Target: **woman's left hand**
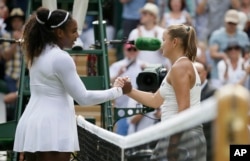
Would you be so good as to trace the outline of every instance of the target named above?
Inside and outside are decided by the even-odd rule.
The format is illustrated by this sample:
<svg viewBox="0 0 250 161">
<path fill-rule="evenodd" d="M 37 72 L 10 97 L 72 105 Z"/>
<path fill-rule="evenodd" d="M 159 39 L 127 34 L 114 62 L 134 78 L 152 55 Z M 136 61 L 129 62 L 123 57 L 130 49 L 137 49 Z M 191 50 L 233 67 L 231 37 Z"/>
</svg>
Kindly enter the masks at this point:
<svg viewBox="0 0 250 161">
<path fill-rule="evenodd" d="M 113 87 L 120 87 L 122 88 L 123 94 L 127 94 L 131 92 L 132 88 L 132 87 L 131 83 L 130 78 L 126 77 L 118 77 L 115 81 L 113 85 Z"/>
<path fill-rule="evenodd" d="M 124 85 L 124 79 L 121 77 L 120 77 L 116 78 L 116 80 L 114 82 L 113 87 L 121 87 L 121 89 Z"/>
</svg>

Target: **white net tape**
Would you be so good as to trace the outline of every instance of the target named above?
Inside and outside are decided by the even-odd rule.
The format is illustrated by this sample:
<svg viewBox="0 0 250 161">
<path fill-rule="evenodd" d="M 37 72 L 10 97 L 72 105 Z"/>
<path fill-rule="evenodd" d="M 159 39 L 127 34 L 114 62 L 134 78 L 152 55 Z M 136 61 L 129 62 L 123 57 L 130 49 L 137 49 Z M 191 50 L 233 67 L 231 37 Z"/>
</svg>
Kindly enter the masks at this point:
<svg viewBox="0 0 250 161">
<path fill-rule="evenodd" d="M 163 138 L 165 136 L 170 136 L 177 133 L 200 124 L 210 121 L 215 119 L 217 115 L 217 100 L 213 97 L 201 102 L 201 108 L 197 108 L 189 109 L 184 111 L 172 118 L 161 122 L 155 125 L 142 130 L 136 133 L 126 136 L 121 136 L 112 132 L 99 127 L 92 124 L 87 121 L 81 116 L 77 116 L 77 121 L 79 126 L 86 129 L 101 138 L 116 145 L 122 149 L 130 148 L 136 146 L 144 144 L 148 142 Z"/>
</svg>

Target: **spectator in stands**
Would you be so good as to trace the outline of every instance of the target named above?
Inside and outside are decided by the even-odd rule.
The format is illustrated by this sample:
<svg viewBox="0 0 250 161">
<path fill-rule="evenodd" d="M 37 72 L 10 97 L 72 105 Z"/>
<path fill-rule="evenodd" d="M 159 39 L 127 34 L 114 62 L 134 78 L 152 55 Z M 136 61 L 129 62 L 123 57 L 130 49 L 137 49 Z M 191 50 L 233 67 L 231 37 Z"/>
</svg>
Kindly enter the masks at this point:
<svg viewBox="0 0 250 161">
<path fill-rule="evenodd" d="M 237 10 L 242 12 L 246 14 L 248 18 L 249 16 L 250 18 L 250 0 L 237 0 L 239 1 L 235 0 L 234 4 L 235 3 L 234 7 L 235 6 L 234 8 L 237 9 Z"/>
<path fill-rule="evenodd" d="M 9 55 L 10 59 L 7 60 L 5 66 L 5 77 L 4 79 L 8 88 L 8 93 L 16 93 L 18 88 L 18 81 L 20 76 L 21 68 L 22 56 L 22 52 L 21 47 L 19 43 L 12 43 L 8 48 L 6 51 Z M 12 39 L 18 40 L 22 38 L 23 28 L 25 21 L 25 17 L 24 12 L 20 9 L 22 8 L 13 8 L 7 20 L 10 24 L 10 29 L 9 33 L 10 33 Z M 11 104 L 6 102 L 7 112 L 7 120 L 13 120 L 15 115 L 16 102 L 14 100 Z"/>
<path fill-rule="evenodd" d="M 245 81 L 244 76 L 249 74 L 245 72 L 244 62 L 245 64 L 244 60 L 241 55 L 242 53 L 243 48 L 240 45 L 238 41 L 239 40 L 232 40 L 230 41 L 229 41 L 226 49 L 225 50 L 226 56 L 227 54 L 227 59 L 222 60 L 218 62 L 217 68 L 218 68 L 219 79 L 224 85 L 227 84 L 240 84 L 244 85 Z"/>
<path fill-rule="evenodd" d="M 27 11 L 28 6 L 28 2 L 29 3 L 31 2 L 28 0 L 14 0 L 8 1 L 10 0 L 4 0 L 6 1 L 6 5 L 10 8 L 8 9 L 16 8 L 17 8 L 17 7 L 22 9 L 23 11 Z"/>
<path fill-rule="evenodd" d="M 168 7 L 170 11 L 169 12 L 165 12 L 162 19 L 161 24 L 162 28 L 163 26 L 164 28 L 174 24 L 181 24 L 192 25 L 192 19 L 190 15 L 185 9 L 186 7 L 185 0 L 169 0 L 168 3 Z"/>
<path fill-rule="evenodd" d="M 189 1 L 191 0 L 184 0 L 185 4 L 186 4 L 185 7 L 186 5 L 185 9 L 189 14 L 193 19 L 196 15 L 195 11 L 196 5 L 194 1 L 193 0 Z M 166 3 L 163 3 L 165 10 L 163 13 L 165 12 L 169 12 L 170 10 L 170 8 L 168 4 L 169 4 L 169 0 L 162 0 Z"/>
<path fill-rule="evenodd" d="M 197 44 L 197 48 L 196 61 L 200 62 L 204 64 L 207 64 L 208 63 L 207 52 L 207 47 L 206 43 L 202 41 L 198 41 Z M 197 38 L 198 40 L 198 37 Z"/>
<path fill-rule="evenodd" d="M 221 27 L 223 27 L 224 23 L 224 21 L 222 21 L 224 18 L 225 13 L 231 8 L 236 10 L 238 3 L 239 0 L 225 0 L 221 1 L 215 0 L 209 0 L 206 4 L 208 8 L 208 23 L 209 25 L 207 26 L 208 30 L 208 37 L 210 37 L 213 32 Z"/>
<path fill-rule="evenodd" d="M 129 44 L 125 44 L 123 48 L 124 53 L 124 57 L 123 59 L 113 63 L 110 67 L 110 75 L 111 83 L 115 83 L 113 82 L 119 77 L 126 76 L 130 76 L 132 85 L 136 88 L 137 87 L 136 80 L 137 75 L 141 72 L 146 64 L 145 62 L 141 61 L 138 57 L 138 52 L 137 48 L 133 45 Z M 119 120 L 116 124 L 116 128 L 115 132 L 119 134 L 124 136 L 128 134 L 128 129 L 127 118 L 124 118 Z M 128 103 L 129 97 L 125 95 L 115 99 L 115 104 L 113 105 L 117 108 L 124 108 L 128 107 Z"/>
<path fill-rule="evenodd" d="M 238 11 L 242 12 L 240 13 L 245 13 L 246 18 L 247 18 L 244 26 L 242 26 L 243 29 L 247 34 L 250 39 L 250 0 L 241 0 L 239 1 L 238 2 L 238 8 L 237 6 Z"/>
<path fill-rule="evenodd" d="M 8 86 L 9 92 L 16 92 L 17 90 L 17 83 L 19 79 L 21 68 L 21 61 L 22 51 L 20 45 L 17 43 L 12 43 L 8 49 L 9 54 L 11 54 L 11 59 L 9 59 L 6 63 L 6 73 L 5 80 Z M 22 38 L 23 28 L 25 21 L 25 17 L 24 12 L 20 9 L 22 8 L 14 8 L 12 10 L 8 19 L 9 19 L 11 26 L 11 32 L 10 30 L 11 38 L 18 40 Z"/>
<path fill-rule="evenodd" d="M 147 1 L 148 0 L 120 0 L 120 1 L 122 4 L 123 9 L 122 10 L 122 23 L 123 37 L 129 38 L 128 37 L 130 32 L 139 25 L 140 21 L 140 15 L 139 10 L 144 6 Z"/>
<path fill-rule="evenodd" d="M 240 30 L 244 31 L 245 30 L 248 19 L 247 15 L 243 12 L 239 11 L 238 12 L 239 18 L 239 22 L 237 26 Z"/>
<path fill-rule="evenodd" d="M 159 89 L 155 93 L 140 91 L 133 88 L 127 95 L 132 98 L 141 103 L 149 107 L 156 108 L 161 107 L 161 121 L 166 121 L 171 118 L 184 111 L 191 108 L 200 108 L 201 82 L 197 71 L 193 64 L 194 59 L 195 61 L 197 47 L 196 44 L 196 37 L 194 28 L 190 26 L 182 25 L 173 25 L 168 27 L 165 31 L 163 35 L 163 43 L 162 45 L 163 55 L 171 60 L 172 66 L 163 80 L 161 85 Z M 182 152 L 177 152 L 179 148 L 183 148 L 189 152 L 190 156 L 190 160 L 206 161 L 206 145 L 205 138 L 203 132 L 202 125 L 198 126 L 185 132 L 176 134 L 171 136 L 164 141 L 159 142 L 159 148 L 161 144 L 166 145 L 167 151 L 162 151 L 162 154 L 154 154 L 162 156 L 166 155 L 167 160 L 178 160 L 177 157 Z M 198 148 L 194 148 L 196 143 L 189 144 L 181 143 L 184 135 L 191 139 L 192 138 L 196 140 L 199 146 Z"/>
<path fill-rule="evenodd" d="M 243 56 L 244 62 L 244 68 L 247 74 L 245 77 L 245 82 L 244 86 L 250 91 L 250 75 L 247 73 L 250 73 L 249 71 L 250 69 L 250 46 L 248 46 L 244 48 Z"/>
<path fill-rule="evenodd" d="M 201 101 L 202 101 L 212 96 L 216 90 L 216 89 L 207 78 L 208 76 L 208 70 L 206 65 L 199 62 L 195 62 L 194 64 L 199 75 L 201 80 Z"/>
<path fill-rule="evenodd" d="M 9 43 L 0 43 L 0 80 L 4 80 L 5 72 L 5 61 L 9 59 L 10 59 L 11 55 L 5 52 L 5 50 L 9 45 Z M 0 38 L 10 38 L 10 34 L 6 31 L 6 25 L 4 21 L 5 21 L 5 10 L 6 6 L 3 0 L 0 0 Z"/>
<path fill-rule="evenodd" d="M 117 32 L 117 38 L 120 39 L 128 39 L 129 35 L 133 29 L 140 25 L 140 9 L 148 2 L 152 2 L 152 3 L 156 0 L 120 0 L 120 3 L 122 3 L 122 26 L 120 30 L 118 31 Z M 123 59 L 123 50 L 121 45 L 119 46 L 118 44 L 117 49 L 117 54 L 116 52 L 117 57 L 117 60 L 119 60 Z"/>
<path fill-rule="evenodd" d="M 6 109 L 4 101 L 4 96 L 7 91 L 8 93 L 8 90 L 6 86 L 6 83 L 4 79 L 5 75 L 5 62 L 11 58 L 11 54 L 10 54 L 5 50 L 8 48 L 9 44 L 10 43 L 2 42 L 0 44 L 0 114 L 0 122 L 2 123 L 6 121 Z M 6 39 L 10 38 L 10 34 L 6 31 L 6 25 L 4 21 L 5 19 L 5 15 L 7 8 L 3 0 L 0 0 L 0 38 L 6 38 Z"/>
<path fill-rule="evenodd" d="M 195 0 L 196 6 L 196 10 L 195 23 L 195 27 L 197 35 L 198 41 L 207 42 L 208 36 L 208 11 L 209 13 L 207 2 L 208 4 L 208 0 Z"/>
<path fill-rule="evenodd" d="M 2 0 L 0 0 L 0 21 L 4 20 L 8 17 L 9 11 L 9 9 L 7 5 L 6 6 L 6 1 Z"/>
<path fill-rule="evenodd" d="M 6 86 L 6 84 L 4 80 L 5 74 L 5 63 L 8 58 L 9 60 L 9 54 L 5 52 L 5 50 L 8 46 L 10 44 L 6 43 L 0 43 L 0 123 L 2 123 L 6 122 L 6 107 L 4 101 L 4 96 L 7 91 Z M 8 10 L 8 8 L 5 3 L 4 0 L 0 0 L 0 38 L 9 38 L 10 36 L 6 30 L 6 25 L 4 21 L 7 16 Z M 7 160 L 7 156 L 6 158 L 7 152 L 5 151 L 0 151 L 0 160 Z"/>
<path fill-rule="evenodd" d="M 146 3 L 143 8 L 142 7 L 140 11 L 141 15 L 141 21 L 140 19 L 141 25 L 134 29 L 133 29 L 129 35 L 129 40 L 135 40 L 140 37 L 146 37 L 157 38 L 162 41 L 162 37 L 164 30 L 164 28 L 163 28 L 158 25 L 157 26 L 159 19 L 159 11 L 158 6 L 152 3 Z M 139 53 L 138 58 L 141 60 L 151 64 L 162 64 L 166 67 L 168 68 L 170 67 L 170 63 L 169 60 L 164 58 L 161 53 L 160 50 L 156 51 L 150 51 L 140 50 Z"/>
<path fill-rule="evenodd" d="M 250 39 L 250 0 L 235 0 L 235 10 L 236 8 L 239 12 L 240 22 L 238 25 L 238 28 L 244 30 L 247 34 Z"/>
<path fill-rule="evenodd" d="M 228 10 L 224 17 L 225 27 L 223 27 L 213 32 L 209 40 L 209 45 L 210 55 L 213 60 L 212 64 L 211 75 L 212 84 L 216 87 L 220 87 L 222 85 L 220 80 L 219 82 L 217 65 L 220 60 L 224 60 L 226 61 L 228 56 L 224 52 L 227 47 L 228 43 L 231 39 L 234 39 L 239 42 L 240 46 L 243 48 L 249 44 L 249 40 L 245 32 L 242 31 L 237 28 L 237 23 L 238 25 L 239 21 L 238 11 L 231 9 L 232 10 Z"/>
<path fill-rule="evenodd" d="M 77 73 L 75 63 L 68 53 L 63 50 L 65 48 L 71 48 L 78 36 L 77 27 L 77 23 L 67 11 L 58 9 L 50 12 L 47 8 L 38 8 L 36 12 L 32 15 L 25 26 L 23 36 L 24 41 L 23 46 L 26 56 L 26 61 L 29 72 L 31 97 L 17 125 L 14 146 L 14 151 L 21 152 L 25 152 L 26 161 L 42 160 L 53 161 L 69 161 L 71 153 L 79 150 L 79 147 L 73 98 L 79 105 L 93 105 L 112 100 L 128 92 L 122 89 L 124 83 L 121 79 L 117 79 L 114 83 L 114 87 L 110 89 L 93 91 L 87 90 L 85 86 Z"/>
</svg>

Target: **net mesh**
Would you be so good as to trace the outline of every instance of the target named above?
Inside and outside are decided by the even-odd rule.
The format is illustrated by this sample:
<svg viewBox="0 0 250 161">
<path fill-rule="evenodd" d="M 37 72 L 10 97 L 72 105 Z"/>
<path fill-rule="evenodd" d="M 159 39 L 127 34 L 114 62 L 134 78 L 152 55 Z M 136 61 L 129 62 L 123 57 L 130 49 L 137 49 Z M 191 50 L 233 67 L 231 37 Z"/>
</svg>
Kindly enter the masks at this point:
<svg viewBox="0 0 250 161">
<path fill-rule="evenodd" d="M 79 138 L 80 146 L 81 151 L 78 154 L 78 156 L 79 160 L 84 161 L 109 161 L 116 161 L 121 160 L 121 148 L 118 146 L 103 139 L 97 135 L 79 126 L 78 127 L 78 132 L 80 136 Z"/>
<path fill-rule="evenodd" d="M 168 161 L 205 161 L 207 157 L 207 142 L 211 142 L 211 140 L 206 140 L 204 136 L 202 124 L 207 123 L 216 117 L 216 99 L 211 98 L 201 103 L 201 108 L 189 109 L 168 120 L 159 123 L 151 127 L 149 127 L 138 132 L 127 136 L 121 136 L 94 125 L 85 120 L 82 116 L 78 116 L 77 120 L 78 124 L 78 131 L 80 146 L 80 151 L 77 155 L 79 161 Z"/>
</svg>

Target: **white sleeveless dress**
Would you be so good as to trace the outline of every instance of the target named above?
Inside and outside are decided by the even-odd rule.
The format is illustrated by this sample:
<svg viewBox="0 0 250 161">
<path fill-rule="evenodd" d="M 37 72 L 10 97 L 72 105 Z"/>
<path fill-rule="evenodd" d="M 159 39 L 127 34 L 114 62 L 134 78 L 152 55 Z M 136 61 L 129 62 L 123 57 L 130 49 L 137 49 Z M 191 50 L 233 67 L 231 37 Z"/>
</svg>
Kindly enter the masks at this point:
<svg viewBox="0 0 250 161">
<path fill-rule="evenodd" d="M 27 105 L 18 123 L 15 136 L 14 151 L 23 152 L 51 151 L 70 152 L 78 151 L 79 147 L 75 112 L 73 99 L 81 105 L 90 105 L 97 104 L 114 99 L 122 95 L 121 88 L 113 88 L 106 90 L 101 90 L 91 91 L 86 89 L 79 76 L 77 73 L 75 63 L 68 53 L 62 50 L 56 45 L 47 45 L 46 47 L 39 57 L 35 59 L 29 71 L 30 77 L 30 88 L 31 96 Z"/>
<path fill-rule="evenodd" d="M 165 27 L 167 27 L 173 25 L 179 24 L 183 24 L 187 23 L 187 15 L 186 17 L 187 12 L 186 11 L 182 11 L 181 16 L 177 19 L 171 17 L 170 14 L 171 13 L 166 12 L 168 13 L 165 13 L 163 18 L 165 19 Z"/>
<path fill-rule="evenodd" d="M 187 157 L 187 156 L 193 161 L 206 161 L 206 143 L 205 138 L 203 132 L 202 125 L 198 125 L 198 126 L 186 131 L 182 134 L 181 141 L 179 142 L 185 142 L 186 140 L 186 143 L 181 143 L 181 145 L 177 147 L 179 148 L 177 149 L 181 149 L 179 161 L 180 160 L 184 159 L 180 157 Z M 164 101 L 161 107 L 162 112 L 161 116 L 161 120 L 164 121 L 173 117 L 178 114 L 178 106 L 174 90 L 172 86 L 166 81 L 166 79 L 171 71 L 171 68 L 170 70 L 163 81 L 160 87 L 159 92 L 160 90 L 160 94 L 164 99 Z M 190 108 L 200 108 L 201 83 L 199 75 L 196 69 L 193 64 L 193 66 L 195 73 L 196 81 L 195 79 L 195 84 L 190 90 Z M 166 151 L 158 150 L 162 152 L 158 152 L 157 148 L 158 149 L 163 147 L 167 149 L 168 145 L 168 139 L 170 138 L 166 138 L 159 142 L 156 148 L 154 156 L 162 156 L 166 155 Z M 182 59 L 188 57 L 181 57 L 174 63 L 176 63 Z M 162 161 L 165 161 L 165 159 L 162 159 Z"/>
</svg>

